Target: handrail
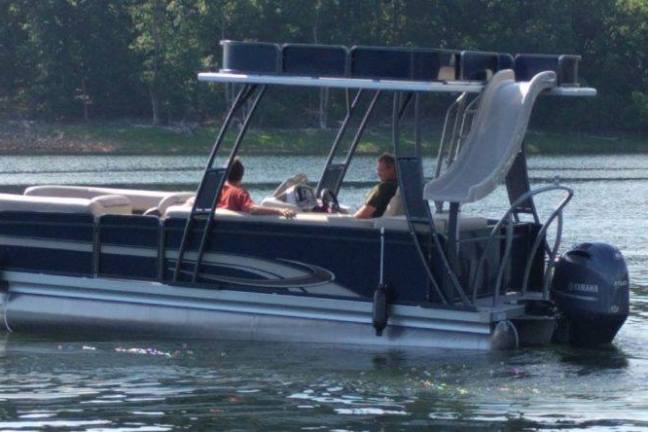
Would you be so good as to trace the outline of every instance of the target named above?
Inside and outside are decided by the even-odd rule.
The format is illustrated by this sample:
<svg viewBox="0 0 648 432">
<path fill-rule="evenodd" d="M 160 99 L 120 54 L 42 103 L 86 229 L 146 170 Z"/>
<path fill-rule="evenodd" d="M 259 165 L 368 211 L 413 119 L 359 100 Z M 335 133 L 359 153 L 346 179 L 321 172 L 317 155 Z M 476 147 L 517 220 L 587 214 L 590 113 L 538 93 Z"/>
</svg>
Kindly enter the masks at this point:
<svg viewBox="0 0 648 432">
<path fill-rule="evenodd" d="M 566 198 L 561 201 L 551 214 L 538 233 L 533 246 L 527 258 L 527 264 L 525 270 L 525 276 L 523 280 L 522 291 L 525 294 L 531 269 L 531 260 L 542 242 L 548 228 L 555 218 L 559 216 L 559 230 L 554 245 L 549 254 L 552 260 L 560 244 L 562 229 L 562 211 L 573 196 L 573 190 L 567 187 L 559 185 L 551 185 L 526 192 L 513 202 L 505 213 L 492 229 L 485 246 L 483 252 L 472 281 L 470 285 L 472 290 L 472 301 L 476 303 L 478 285 L 486 258 L 493 241 L 503 225 L 506 223 L 512 228 L 507 228 L 506 237 L 506 245 L 503 259 L 498 272 L 494 295 L 494 301 L 499 297 L 504 271 L 509 259 L 513 233 L 512 227 L 511 218 L 516 207 L 526 200 L 532 197 L 546 192 L 560 190 L 567 192 Z"/>
<path fill-rule="evenodd" d="M 573 190 L 563 186 L 554 186 L 567 192 L 567 196 L 561 201 L 551 214 L 536 236 L 536 239 L 527 257 L 527 264 L 525 270 L 522 287 L 522 294 L 526 294 L 531 270 L 531 260 L 536 253 L 541 243 L 546 244 L 544 240 L 548 228 L 555 219 L 558 218 L 558 222 L 556 236 L 553 247 L 546 250 L 548 257 L 548 263 L 545 271 L 543 283 L 543 299 L 547 299 L 549 283 L 548 275 L 555 264 L 554 260 L 559 247 L 562 234 L 562 226 L 563 222 L 562 211 L 565 206 L 569 203 L 573 196 Z"/>
</svg>

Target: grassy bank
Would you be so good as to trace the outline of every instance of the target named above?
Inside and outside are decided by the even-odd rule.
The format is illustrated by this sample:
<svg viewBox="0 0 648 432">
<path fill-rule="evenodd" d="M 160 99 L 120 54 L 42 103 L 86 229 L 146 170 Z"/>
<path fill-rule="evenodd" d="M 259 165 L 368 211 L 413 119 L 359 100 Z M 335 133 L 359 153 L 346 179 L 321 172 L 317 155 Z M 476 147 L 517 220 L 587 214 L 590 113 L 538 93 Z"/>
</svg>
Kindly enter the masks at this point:
<svg viewBox="0 0 648 432">
<path fill-rule="evenodd" d="M 123 122 L 117 123 L 98 123 L 68 124 L 16 121 L 0 122 L 0 154 L 99 154 L 103 153 L 122 154 L 203 154 L 209 152 L 217 131 L 215 127 L 178 126 L 170 127 L 154 127 L 147 125 Z M 534 131 L 530 131 L 527 136 L 528 152 L 536 154 L 643 153 L 648 151 L 648 139 L 621 135 L 601 136 Z M 336 132 L 332 129 L 327 130 L 307 129 L 293 130 L 275 129 L 257 130 L 253 129 L 248 132 L 242 151 L 249 154 L 327 154 Z M 391 150 L 391 131 L 387 128 L 367 130 L 359 145 L 358 154 L 375 154 Z M 439 131 L 424 131 L 423 145 L 427 154 L 433 154 L 438 145 Z M 403 142 L 407 145 L 413 145 L 412 136 L 404 135 Z"/>
</svg>

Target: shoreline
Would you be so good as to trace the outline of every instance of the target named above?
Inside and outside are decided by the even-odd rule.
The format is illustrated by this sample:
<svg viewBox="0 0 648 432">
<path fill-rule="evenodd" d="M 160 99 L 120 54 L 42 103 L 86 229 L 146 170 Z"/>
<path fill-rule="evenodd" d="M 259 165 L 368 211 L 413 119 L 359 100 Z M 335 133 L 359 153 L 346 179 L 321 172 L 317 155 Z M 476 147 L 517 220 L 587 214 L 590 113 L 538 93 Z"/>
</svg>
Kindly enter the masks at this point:
<svg viewBox="0 0 648 432">
<path fill-rule="evenodd" d="M 126 122 L 61 123 L 34 121 L 0 121 L 0 154 L 16 156 L 23 155 L 99 155 L 103 154 L 124 155 L 168 154 L 185 155 L 195 155 L 208 154 L 217 132 L 215 127 L 180 124 L 171 126 L 153 126 L 146 124 Z M 529 154 L 575 155 L 584 154 L 635 154 L 648 153 L 648 139 L 627 135 L 605 136 L 577 133 L 572 134 L 534 130 L 528 130 L 526 141 Z M 248 132 L 241 153 L 251 155 L 280 154 L 293 155 L 327 155 L 337 130 L 333 128 L 325 129 L 253 129 Z M 366 132 L 355 153 L 363 155 L 375 155 L 391 150 L 391 137 L 389 128 L 377 128 Z M 434 154 L 438 147 L 438 142 L 424 139 L 422 147 L 427 154 Z M 429 130 L 423 136 L 438 139 L 441 131 Z M 405 135 L 402 139 L 405 146 L 413 146 L 413 138 Z"/>
</svg>

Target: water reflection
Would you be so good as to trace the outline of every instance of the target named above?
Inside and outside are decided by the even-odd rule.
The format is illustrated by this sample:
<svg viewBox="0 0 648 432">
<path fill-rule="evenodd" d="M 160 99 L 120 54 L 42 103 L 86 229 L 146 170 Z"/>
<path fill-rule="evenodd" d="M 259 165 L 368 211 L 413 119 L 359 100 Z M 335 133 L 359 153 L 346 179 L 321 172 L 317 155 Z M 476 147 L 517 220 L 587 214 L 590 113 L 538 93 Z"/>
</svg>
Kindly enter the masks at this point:
<svg viewBox="0 0 648 432">
<path fill-rule="evenodd" d="M 629 367 L 630 363 L 626 354 L 622 349 L 613 345 L 609 345 L 594 349 L 588 348 L 574 348 L 566 346 L 562 347 L 557 351 L 560 361 L 578 368 L 576 375 L 583 376 L 595 373 L 603 373 L 617 369 L 623 369 Z"/>
<path fill-rule="evenodd" d="M 517 427 L 549 428 L 561 423 L 580 428 L 582 413 L 592 403 L 611 403 L 622 411 L 623 425 L 636 425 L 641 416 L 627 405 L 621 391 L 628 389 L 627 376 L 617 373 L 630 367 L 623 350 L 583 351 L 566 348 L 516 351 L 511 353 L 395 351 L 381 353 L 361 348 L 344 349 L 328 346 L 260 343 L 188 341 L 182 342 L 145 341 L 113 342 L 88 340 L 69 342 L 63 334 L 46 340 L 10 335 L 0 366 L 0 406 L 4 409 L 0 429 L 54 428 L 61 430 L 167 430 L 182 427 L 198 428 L 213 427 L 247 430 L 279 430 L 309 428 L 364 430 L 368 424 L 424 430 L 432 426 L 456 430 L 475 427 L 513 429 Z M 603 424 L 595 420 L 589 426 Z"/>
</svg>

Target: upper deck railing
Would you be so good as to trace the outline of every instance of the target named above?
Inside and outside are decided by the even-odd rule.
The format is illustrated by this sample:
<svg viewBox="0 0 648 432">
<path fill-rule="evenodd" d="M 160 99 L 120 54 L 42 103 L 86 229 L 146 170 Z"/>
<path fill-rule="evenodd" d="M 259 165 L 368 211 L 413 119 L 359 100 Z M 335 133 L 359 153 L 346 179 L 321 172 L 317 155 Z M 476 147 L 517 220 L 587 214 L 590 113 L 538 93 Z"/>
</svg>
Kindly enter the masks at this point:
<svg viewBox="0 0 648 432">
<path fill-rule="evenodd" d="M 223 66 L 219 72 L 207 72 L 198 74 L 198 80 L 211 82 L 280 85 L 356 89 L 425 92 L 479 93 L 492 75 L 503 69 L 513 69 L 517 80 L 526 81 L 540 71 L 552 70 L 556 73 L 558 85 L 546 94 L 565 96 L 596 96 L 596 89 L 580 86 L 578 82 L 578 64 L 581 56 L 571 55 L 522 54 L 514 55 L 492 52 L 355 46 L 349 49 L 343 46 L 291 44 L 276 44 L 253 42 L 223 41 Z"/>
</svg>

